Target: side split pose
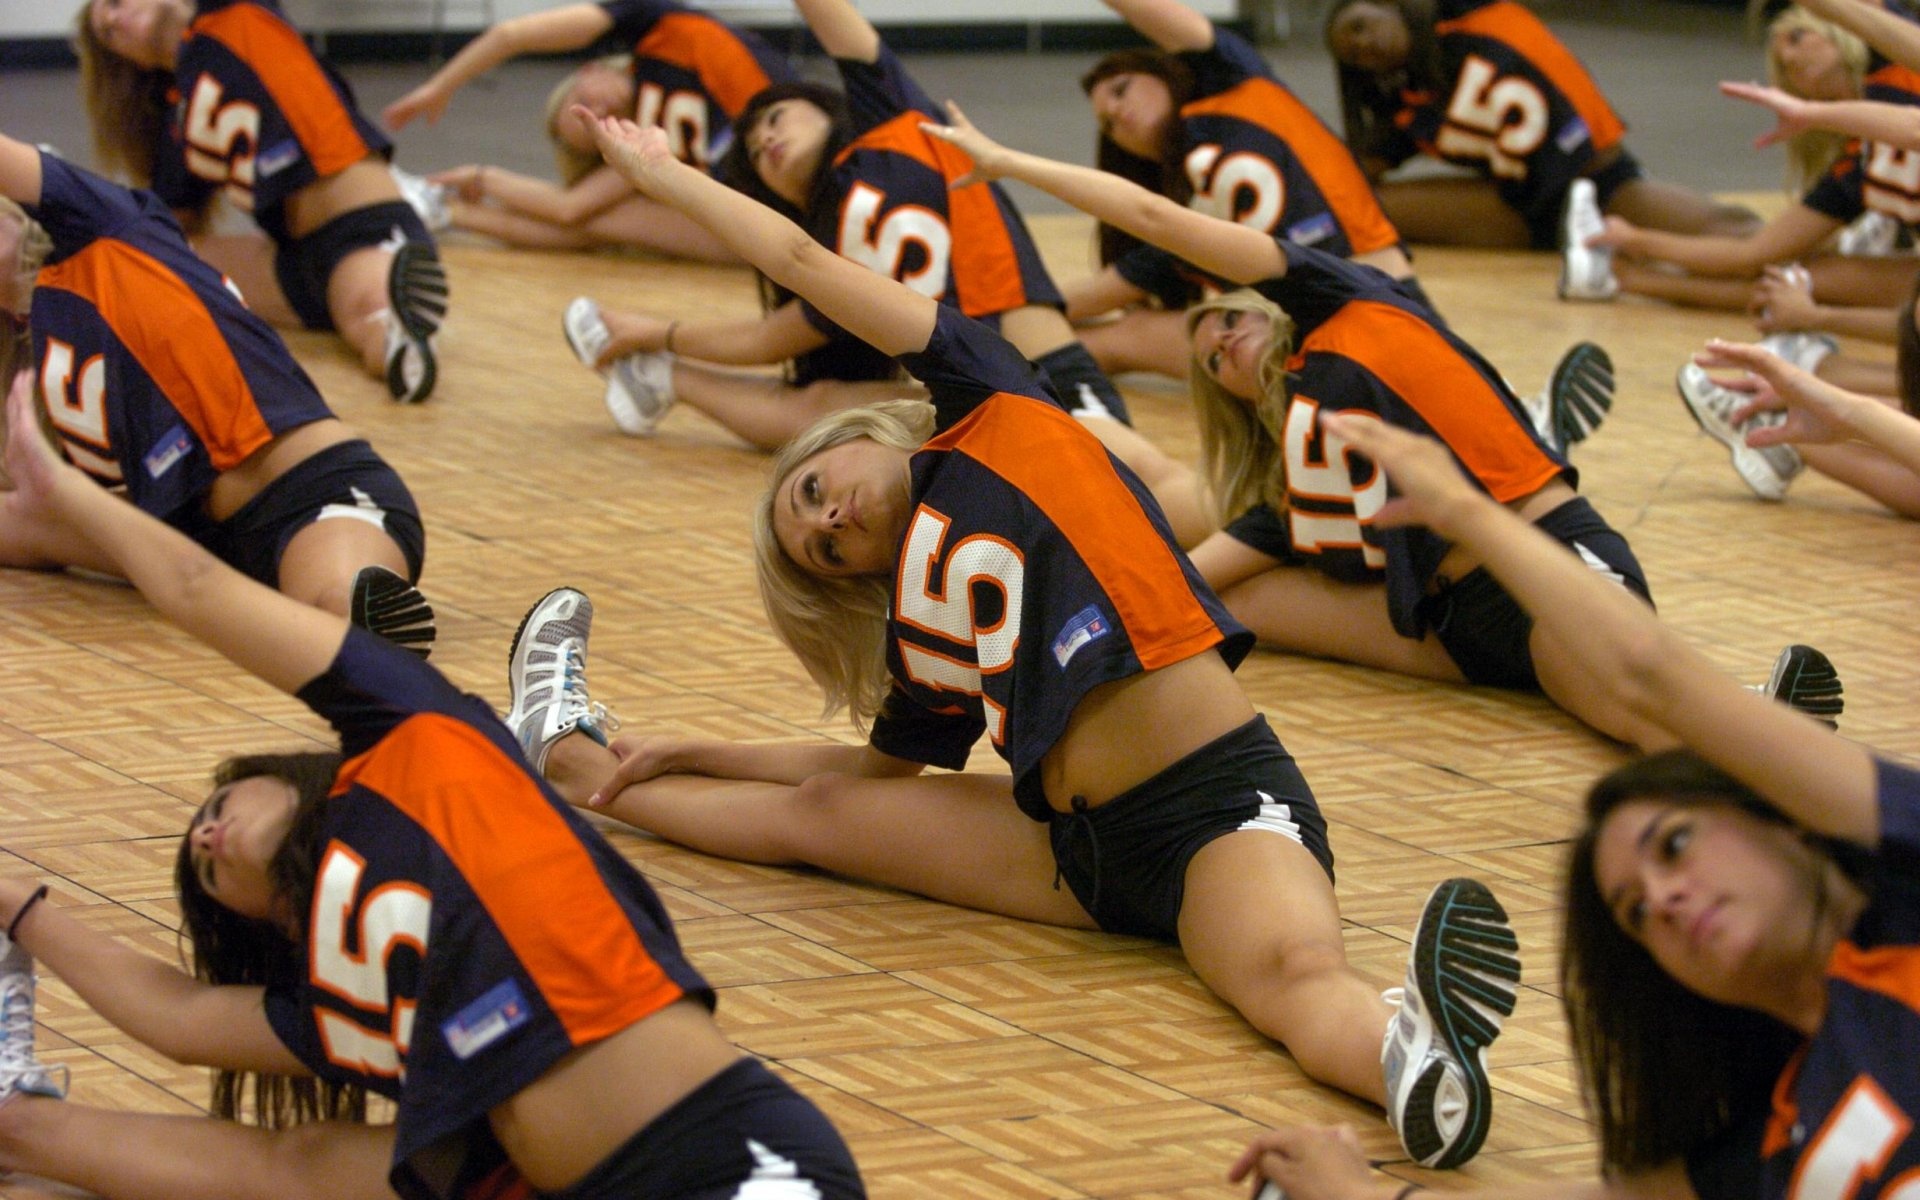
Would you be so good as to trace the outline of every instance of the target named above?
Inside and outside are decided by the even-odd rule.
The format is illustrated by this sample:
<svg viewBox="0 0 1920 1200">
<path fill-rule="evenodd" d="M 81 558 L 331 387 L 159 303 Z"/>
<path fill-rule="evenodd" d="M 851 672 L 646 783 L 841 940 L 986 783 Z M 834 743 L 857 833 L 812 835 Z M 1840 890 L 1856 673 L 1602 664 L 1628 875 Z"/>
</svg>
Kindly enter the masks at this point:
<svg viewBox="0 0 1920 1200">
<path fill-rule="evenodd" d="M 1803 260 L 1811 301 L 1854 311 L 1826 315 L 1832 331 L 1893 340 L 1897 307 L 1913 285 L 1920 268 L 1910 256 L 1887 257 L 1893 235 L 1920 220 L 1909 182 L 1911 152 L 1896 143 L 1851 139 L 1809 129 L 1792 138 L 1795 174 L 1807 188 L 1798 201 L 1752 232 L 1739 235 L 1682 233 L 1649 228 L 1625 215 L 1612 215 L 1586 244 L 1601 251 L 1597 281 L 1581 299 L 1603 299 L 1620 290 L 1691 304 L 1740 310 L 1758 306 L 1767 325 L 1776 323 L 1769 310 L 1775 301 L 1791 301 L 1779 283 L 1756 285 L 1768 265 Z M 1846 29 L 1792 7 L 1770 25 L 1768 49 L 1769 76 L 1784 91 L 1812 101 L 1877 101 L 1920 113 L 1920 73 L 1878 57 Z M 1888 236 L 1876 254 L 1819 254 L 1821 247 L 1836 233 L 1867 218 Z"/>
<path fill-rule="evenodd" d="M 420 659 L 231 572 L 179 534 L 109 496 L 56 458 L 32 429 L 27 387 L 14 388 L 6 463 L 18 503 L 43 521 L 74 527 L 121 569 L 163 613 L 261 679 L 297 697 L 339 731 L 340 750 L 228 759 L 181 844 L 175 877 L 194 970 L 189 974 L 65 916 L 26 881 L 0 882 L 0 915 L 13 939 L 1 967 L 9 1017 L 0 1056 L 0 1163 L 121 1199 L 543 1196 L 854 1200 L 864 1193 L 839 1135 L 811 1104 L 727 1042 L 712 1018 L 713 992 L 684 959 L 663 907 L 643 878 L 531 772 L 512 736 L 482 699 L 462 694 Z M 212 1119 L 135 1114 L 63 1104 L 53 1073 L 31 1062 L 31 967 L 22 952 L 42 961 L 104 1018 L 165 1056 L 218 1070 Z M 398 1105 L 393 1126 L 362 1126 L 369 1091 Z M 256 1126 L 237 1121 L 249 1090 Z"/>
<path fill-rule="evenodd" d="M 571 111 L 578 105 L 599 116 L 618 115 L 667 129 L 676 157 L 704 169 L 721 159 L 732 137 L 732 122 L 750 99 L 772 84 L 792 80 L 792 67 L 764 39 L 673 0 L 607 0 L 603 3 L 576 3 L 499 22 L 470 42 L 426 82 L 386 108 L 383 120 L 396 131 L 417 117 L 436 123 L 459 88 L 520 54 L 573 52 L 608 36 L 631 48 L 629 53 L 584 64 L 556 87 L 547 107 L 547 130 L 562 168 L 562 185 L 491 166 L 468 166 L 433 176 L 462 203 L 448 205 L 451 224 L 528 248 L 575 249 L 601 245 L 634 246 L 675 257 L 714 262 L 737 261 L 718 241 L 684 216 L 643 199 L 600 159 L 589 129 Z"/>
<path fill-rule="evenodd" d="M 1371 465 L 1316 425 L 1323 409 L 1440 435 L 1485 491 L 1558 539 L 1577 560 L 1646 601 L 1646 579 L 1627 542 L 1575 490 L 1577 474 L 1528 419 L 1519 400 L 1485 359 L 1377 272 L 1185 208 L 1109 174 L 1007 150 L 980 133 L 955 108 L 952 125 L 933 129 L 969 153 L 980 178 L 1017 178 L 1249 289 L 1202 304 L 1191 315 L 1194 391 L 1210 478 L 1229 525 L 1192 551 L 1193 562 L 1234 613 L 1269 645 L 1434 679 L 1543 691 L 1571 713 L 1610 736 L 1646 747 L 1665 738 L 1590 688 L 1557 637 L 1536 628 L 1470 552 L 1420 530 L 1384 529 L 1373 518 L 1387 499 L 1387 483 Z M 1581 434 L 1589 425 L 1569 411 L 1558 414 L 1551 426 Z"/>
<path fill-rule="evenodd" d="M 433 613 L 413 586 L 424 562 L 425 535 L 414 499 L 397 473 L 333 413 L 276 333 L 242 304 L 213 268 L 193 254 L 170 214 L 150 193 L 129 191 L 17 140 L 0 139 L 0 309 L 26 313 L 27 344 L 0 346 L 0 379 L 28 370 L 46 401 L 41 414 L 56 432 L 68 458 L 103 486 L 121 488 L 131 504 L 182 531 L 249 577 L 426 653 L 434 637 Z M 117 564 L 73 526 L 32 517 L 14 496 L 0 494 L 0 565 L 34 568 L 76 566 L 117 573 Z"/>
<path fill-rule="evenodd" d="M 239 286 L 251 305 L 275 325 L 335 331 L 398 401 L 417 402 L 430 396 L 439 373 L 432 337 L 446 314 L 448 284 L 430 234 L 387 167 L 392 145 L 359 112 L 347 83 L 313 53 L 273 0 L 92 0 L 79 11 L 77 40 L 83 90 L 100 162 L 157 193 L 196 235 L 196 249 Z M 198 236 L 217 197 L 254 217 L 263 234 Z"/>
<path fill-rule="evenodd" d="M 1758 223 L 1753 213 L 1650 178 L 1624 145 L 1624 126 L 1582 63 L 1531 11 L 1514 0 L 1334 0 L 1326 19 L 1326 41 L 1336 61 L 1346 140 L 1375 181 L 1382 207 L 1409 242 L 1552 249 L 1563 245 L 1563 212 L 1577 199 L 1576 226 L 1605 210 L 1651 228 L 1690 233 L 1742 233 Z M 1476 177 L 1381 181 L 1380 176 L 1418 153 L 1469 169 Z"/>
<path fill-rule="evenodd" d="M 1150 485 L 1184 544 L 1197 542 L 1214 528 L 1192 472 L 1129 427 L 1124 400 L 1064 318 L 1061 298 L 1012 200 L 996 187 L 952 188 L 967 168 L 963 158 L 919 128 L 939 111 L 849 0 L 797 0 L 796 6 L 839 70 L 846 93 L 799 82 L 762 91 L 744 110 L 719 178 L 797 221 L 825 246 L 924 295 L 988 322 L 1044 372 L 1090 428 Z M 600 309 L 590 298 L 575 300 L 563 323 L 581 360 L 608 373 L 606 401 L 622 431 L 645 435 L 677 400 L 698 410 L 758 448 L 776 449 L 827 412 L 904 395 L 897 365 L 807 302 L 762 279 L 767 313 L 758 319 L 677 321 Z M 790 363 L 785 380 L 726 368 Z"/>
<path fill-rule="evenodd" d="M 1514 1001 L 1515 942 L 1491 893 L 1469 879 L 1443 884 L 1428 905 L 1399 1013 L 1346 963 L 1324 822 L 1298 769 L 1231 675 L 1251 641 L 1185 561 L 1145 487 L 1070 416 L 1022 354 L 982 323 L 831 252 L 778 213 L 673 161 L 659 132 L 606 120 L 598 130 L 607 158 L 648 195 L 698 217 L 759 269 L 925 381 L 933 402 L 900 402 L 830 415 L 781 451 L 755 527 L 761 590 L 776 630 L 838 707 L 871 726 L 867 745 L 748 745 L 659 737 L 631 746 L 617 771 L 572 769 L 568 754 L 597 749 L 556 722 L 523 719 L 522 741 L 567 796 L 694 849 L 748 861 L 809 864 L 1017 918 L 1179 941 L 1198 976 L 1318 1079 L 1384 1106 L 1413 1157 L 1432 1166 L 1464 1162 L 1486 1134 L 1491 1098 L 1481 1054 Z M 925 764 L 960 770 L 983 733 L 1014 773 L 921 776 Z"/>
<path fill-rule="evenodd" d="M 1159 49 L 1119 51 L 1100 60 L 1081 80 L 1100 125 L 1096 164 L 1204 212 L 1375 267 L 1389 274 L 1425 302 L 1398 233 L 1384 215 L 1363 170 L 1340 139 L 1278 79 L 1255 47 L 1177 0 L 1103 0 Z M 1077 322 L 1118 309 L 1129 310 L 1117 321 L 1081 327 L 1082 339 L 1107 371 L 1150 370 L 1184 380 L 1189 362 L 1181 309 L 1219 288 L 1204 272 L 1105 224 L 1099 230 L 1100 274 L 1065 287 L 1068 316 Z"/>
<path fill-rule="evenodd" d="M 1463 478 L 1444 448 L 1377 423 L 1330 417 L 1331 431 L 1384 468 L 1400 495 L 1386 519 L 1421 524 L 1476 553 L 1541 624 L 1563 637 L 1593 681 L 1687 748 L 1627 765 L 1595 782 L 1567 866 L 1561 989 L 1588 1106 L 1599 1126 L 1604 1183 L 1512 1184 L 1460 1195 L 1491 1200 L 1898 1200 L 1920 1179 L 1920 868 L 1920 774 L 1748 693 L 1617 589 L 1606 586 Z M 1256 1140 L 1233 1170 L 1276 1180 L 1290 1200 L 1388 1200 L 1405 1185 L 1371 1173 L 1350 1140 L 1331 1130 L 1282 1130 Z"/>
</svg>

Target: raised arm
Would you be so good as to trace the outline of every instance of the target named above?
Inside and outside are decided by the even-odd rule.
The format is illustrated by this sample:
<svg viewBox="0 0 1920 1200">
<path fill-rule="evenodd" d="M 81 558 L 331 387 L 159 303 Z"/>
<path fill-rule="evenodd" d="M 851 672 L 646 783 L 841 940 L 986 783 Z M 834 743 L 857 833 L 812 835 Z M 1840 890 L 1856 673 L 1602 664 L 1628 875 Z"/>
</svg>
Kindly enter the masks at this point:
<svg viewBox="0 0 1920 1200">
<path fill-rule="evenodd" d="M 0 133 L 0 194 L 20 204 L 37 205 L 41 199 L 42 173 L 40 153 L 37 148 Z"/>
<path fill-rule="evenodd" d="M 241 575 L 180 533 L 91 482 L 76 468 L 55 457 L 36 420 L 30 372 L 17 375 L 8 398 L 5 468 L 15 487 L 15 503 L 25 517 L 66 523 L 107 557 L 161 613 L 241 667 L 283 691 L 294 693 L 329 667 L 347 631 L 345 619 L 301 603 Z"/>
<path fill-rule="evenodd" d="M 167 1057 L 181 1063 L 236 1070 L 302 1075 L 308 1072 L 273 1032 L 263 1009 L 263 988 L 219 985 L 199 981 L 178 968 L 89 927 L 45 899 L 32 904 L 15 932 L 21 945 L 114 1026 Z M 0 918 L 11 924 L 35 889 L 30 881 L 0 880 Z"/>
<path fill-rule="evenodd" d="M 1544 630 L 1558 636 L 1585 680 L 1604 689 L 1635 715 L 1656 725 L 1775 804 L 1791 818 L 1810 829 L 1871 847 L 1879 841 L 1875 767 L 1869 753 L 1790 708 L 1763 698 L 1725 676 L 1625 589 L 1607 582 L 1561 545 L 1468 483 L 1441 444 L 1377 422 L 1326 415 L 1324 428 L 1384 468 L 1400 495 L 1376 516 L 1376 524 L 1424 525 L 1475 553 Z"/>
<path fill-rule="evenodd" d="M 1816 15 L 1832 21 L 1854 33 L 1886 57 L 1912 69 L 1920 70 L 1920 27 L 1887 10 L 1876 0 L 1799 0 L 1799 6 Z"/>
<path fill-rule="evenodd" d="M 591 121 L 600 147 L 608 162 L 643 193 L 688 215 L 775 282 L 810 301 L 831 320 L 887 355 L 896 356 L 923 351 L 931 339 L 938 313 L 936 302 L 889 278 L 835 254 L 781 214 L 671 157 L 663 129 L 642 129 L 631 121 L 611 117 L 595 120 L 581 108 L 582 119 Z"/>
<path fill-rule="evenodd" d="M 855 7 L 851 0 L 795 0 L 796 8 L 829 57 L 869 63 L 877 61 L 882 43 L 877 31 Z"/>
<path fill-rule="evenodd" d="M 1162 49 L 1171 52 L 1202 51 L 1212 48 L 1215 38 L 1214 27 L 1209 19 L 1177 0 L 1103 0 L 1106 6 L 1125 19 L 1136 31 Z"/>
<path fill-rule="evenodd" d="M 595 3 L 575 3 L 498 22 L 471 41 L 427 81 L 388 106 L 382 116 L 389 129 L 399 129 L 417 117 L 424 117 L 430 125 L 438 121 L 455 91 L 495 67 L 521 55 L 531 53 L 559 53 L 586 47 L 613 27 L 613 17 Z"/>
<path fill-rule="evenodd" d="M 1751 83 L 1728 81 L 1718 85 L 1723 95 L 1755 104 L 1774 112 L 1777 126 L 1756 138 L 1755 148 L 1764 148 L 1811 129 L 1829 130 L 1906 149 L 1920 148 L 1920 110 L 1910 105 L 1868 100 L 1820 101 L 1802 99 L 1777 88 Z"/>
<path fill-rule="evenodd" d="M 1841 389 L 1783 360 L 1759 346 L 1715 341 L 1697 358 L 1702 367 L 1734 367 L 1748 372 L 1748 378 L 1732 385 L 1753 395 L 1753 402 L 1735 416 L 1743 424 L 1760 412 L 1775 411 L 1787 414 L 1780 424 L 1755 427 L 1748 436 L 1755 447 L 1799 443 L 1834 443 L 1855 440 L 1866 442 L 1920 476 L 1920 420 L 1875 398 Z"/>
<path fill-rule="evenodd" d="M 955 104 L 947 104 L 952 125 L 923 124 L 921 129 L 960 148 L 974 160 L 975 171 L 953 185 L 957 187 L 1006 177 L 1022 181 L 1217 276 L 1246 285 L 1286 274 L 1286 258 L 1273 238 L 1254 229 L 1199 213 L 1113 174 L 1008 149 L 982 134 Z"/>
</svg>

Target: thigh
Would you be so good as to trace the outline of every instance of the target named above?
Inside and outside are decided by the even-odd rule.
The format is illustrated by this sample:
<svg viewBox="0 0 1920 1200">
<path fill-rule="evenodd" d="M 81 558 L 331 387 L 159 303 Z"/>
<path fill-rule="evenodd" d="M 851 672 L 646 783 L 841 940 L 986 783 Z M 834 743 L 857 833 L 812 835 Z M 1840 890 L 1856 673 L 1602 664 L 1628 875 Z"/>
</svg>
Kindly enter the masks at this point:
<svg viewBox="0 0 1920 1200">
<path fill-rule="evenodd" d="M 1314 854 L 1288 836 L 1263 830 L 1242 830 L 1208 842 L 1189 864 L 1179 922 L 1180 943 L 1197 975 L 1229 1002 L 1244 1007 L 1248 993 L 1273 983 L 1277 975 L 1313 973 L 1345 963 L 1345 947 L 1334 886 Z"/>
<path fill-rule="evenodd" d="M 594 244 L 641 248 L 676 258 L 712 263 L 734 264 L 741 260 L 717 236 L 686 214 L 640 195 L 632 195 L 583 222 L 582 230 Z"/>
<path fill-rule="evenodd" d="M 454 228 L 487 236 L 518 248 L 553 250 L 584 250 L 600 244 L 593 236 L 583 230 L 554 224 L 540 218 L 506 210 L 488 204 L 455 202 L 449 205 L 450 222 Z"/>
<path fill-rule="evenodd" d="M 1464 677 L 1431 633 L 1418 642 L 1398 635 L 1389 618 L 1384 584 L 1341 584 L 1307 567 L 1276 567 L 1243 581 L 1221 593 L 1230 611 L 1269 647 L 1442 681 L 1461 682 Z"/>
<path fill-rule="evenodd" d="M 1605 212 L 1620 216 L 1639 227 L 1687 235 L 1742 237 L 1759 227 L 1760 220 L 1750 209 L 1721 203 L 1706 195 L 1672 183 L 1641 177 L 1624 182 L 1606 198 Z"/>
<path fill-rule="evenodd" d="M 263 234 L 213 235 L 195 240 L 192 249 L 235 284 L 250 309 L 269 323 L 282 328 L 302 328 L 302 323 L 283 293 L 274 270 L 275 247 Z"/>
<path fill-rule="evenodd" d="M 1920 256 L 1864 257 L 1825 255 L 1806 263 L 1812 279 L 1814 297 L 1819 303 L 1852 307 L 1885 307 L 1905 310 L 1913 290 L 1916 274 L 1920 272 Z"/>
<path fill-rule="evenodd" d="M 278 568 L 278 590 L 296 600 L 343 616 L 347 615 L 355 576 L 366 565 L 382 565 L 404 579 L 413 575 L 411 565 L 398 544 L 379 525 L 349 517 L 334 517 L 313 521 L 291 537 L 280 557 Z"/>
<path fill-rule="evenodd" d="M 1523 249 L 1533 246 L 1532 234 L 1521 214 L 1503 202 L 1490 180 L 1452 177 L 1388 182 L 1378 185 L 1376 190 L 1384 212 L 1406 241 L 1415 243 Z"/>
<path fill-rule="evenodd" d="M 377 246 L 362 246 L 340 259 L 328 276 L 326 289 L 327 307 L 336 329 L 349 338 L 370 320 L 388 307 L 388 279 L 393 259 L 393 251 Z"/>
</svg>

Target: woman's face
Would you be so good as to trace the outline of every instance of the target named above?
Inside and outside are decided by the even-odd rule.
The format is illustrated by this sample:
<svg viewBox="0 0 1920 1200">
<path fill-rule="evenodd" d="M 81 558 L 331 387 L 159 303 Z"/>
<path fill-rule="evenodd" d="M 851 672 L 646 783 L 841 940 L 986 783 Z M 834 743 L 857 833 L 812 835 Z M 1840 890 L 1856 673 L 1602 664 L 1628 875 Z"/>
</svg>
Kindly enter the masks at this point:
<svg viewBox="0 0 1920 1200">
<path fill-rule="evenodd" d="M 1711 1000 L 1754 1007 L 1784 991 L 1791 972 L 1821 966 L 1804 958 L 1814 941 L 1814 921 L 1818 919 L 1814 872 L 1823 869 L 1791 828 L 1763 820 L 1727 804 L 1681 807 L 1660 799 L 1626 801 L 1607 817 L 1595 844 L 1594 869 L 1602 897 L 1617 923 L 1678 983 Z"/>
<path fill-rule="evenodd" d="M 1819 101 L 1854 100 L 1859 94 L 1859 87 L 1846 66 L 1838 46 L 1831 38 L 1814 29 L 1785 25 L 1770 33 L 1769 55 L 1777 65 L 1783 89 L 1803 99 Z"/>
<path fill-rule="evenodd" d="M 180 37 L 192 12 L 177 0 L 92 0 L 88 16 L 94 34 L 110 52 L 143 68 L 171 68 L 176 60 Z"/>
<path fill-rule="evenodd" d="M 831 119 L 825 110 L 805 99 L 791 98 L 776 101 L 758 113 L 745 135 L 748 159 L 759 178 L 769 189 L 795 207 L 804 208 L 823 161 L 826 146 L 831 134 Z"/>
<path fill-rule="evenodd" d="M 591 64 L 579 70 L 567 99 L 554 119 L 554 135 L 569 148 L 578 153 L 597 154 L 597 145 L 590 124 L 574 111 L 574 105 L 584 106 L 596 119 L 610 115 L 632 117 L 635 102 L 632 81 L 624 74 L 601 64 Z"/>
<path fill-rule="evenodd" d="M 205 892 L 222 906 L 243 916 L 265 920 L 273 915 L 274 895 L 268 867 L 287 837 L 299 799 L 291 782 L 263 774 L 218 787 L 193 819 L 187 834 L 191 867 Z"/>
<path fill-rule="evenodd" d="M 1196 365 L 1230 394 L 1251 403 L 1260 398 L 1259 366 L 1270 346 L 1273 331 L 1271 319 L 1263 313 L 1214 308 L 1196 322 L 1193 333 L 1193 357 Z"/>
<path fill-rule="evenodd" d="M 807 573 L 822 577 L 846 577 L 890 574 L 895 565 L 912 509 L 908 453 L 859 437 L 803 459 L 777 486 L 773 508 L 774 534 L 787 555 Z"/>
<path fill-rule="evenodd" d="M 1342 64 L 1368 73 L 1383 74 L 1397 71 L 1405 65 L 1409 56 L 1410 34 L 1404 18 L 1395 7 L 1372 0 L 1360 0 L 1343 9 L 1328 26 L 1329 45 L 1336 59 Z"/>
<path fill-rule="evenodd" d="M 1124 72 L 1104 78 L 1092 86 L 1088 96 L 1102 133 L 1123 150 L 1138 157 L 1153 160 L 1161 159 L 1173 126 L 1174 110 L 1171 92 L 1165 81 L 1153 74 L 1142 72 Z"/>
</svg>

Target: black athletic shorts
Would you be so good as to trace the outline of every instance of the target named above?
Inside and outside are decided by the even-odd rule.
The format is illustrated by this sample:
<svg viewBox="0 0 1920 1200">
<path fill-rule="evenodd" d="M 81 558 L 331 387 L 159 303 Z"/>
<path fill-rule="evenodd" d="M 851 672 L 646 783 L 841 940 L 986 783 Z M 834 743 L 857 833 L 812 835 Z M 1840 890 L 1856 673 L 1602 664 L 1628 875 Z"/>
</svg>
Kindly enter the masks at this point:
<svg viewBox="0 0 1920 1200">
<path fill-rule="evenodd" d="M 1458 581 L 1446 582 L 1421 601 L 1421 611 L 1444 649 L 1472 684 L 1538 691 L 1539 687 L 1529 643 L 1534 620 L 1484 568 L 1476 568 Z M 1651 605 L 1650 593 L 1643 572 L 1625 538 L 1611 528 L 1584 497 L 1577 497 L 1535 522 L 1536 527 L 1571 548 L 1592 570 L 1610 575 Z"/>
<path fill-rule="evenodd" d="M 1615 192 L 1624 184 L 1645 177 L 1644 167 L 1621 145 L 1611 163 L 1587 176 L 1595 185 L 1597 202 L 1603 214 Z M 1534 249 L 1560 250 L 1560 239 L 1566 192 L 1562 191 L 1554 204 L 1523 216 L 1526 220 Z"/>
<path fill-rule="evenodd" d="M 383 529 L 402 551 L 407 563 L 409 580 L 417 580 L 424 558 L 424 531 L 415 502 L 400 476 L 362 439 L 327 446 L 272 481 L 224 522 L 206 521 L 185 531 L 222 561 L 269 587 L 278 587 L 279 561 L 292 537 L 314 522 L 331 519 L 359 519 Z"/>
<path fill-rule="evenodd" d="M 855 1163 L 837 1131 L 817 1108 L 751 1057 L 727 1069 L 662 1113 L 571 1188 L 539 1194 L 552 1200 L 857 1200 L 865 1195 Z"/>
<path fill-rule="evenodd" d="M 1261 715 L 1250 720 L 1105 804 L 1050 816 L 1050 838 L 1060 877 L 1103 930 L 1176 942 L 1187 866 L 1200 849 L 1217 838 L 1245 829 L 1268 830 L 1302 844 L 1333 879 L 1333 860 L 1324 819 L 1301 772 Z"/>
<path fill-rule="evenodd" d="M 306 329 L 334 330 L 334 323 L 327 300 L 329 279 L 341 261 L 358 250 L 382 245 L 398 230 L 407 240 L 433 246 L 434 239 L 411 206 L 402 201 L 390 201 L 350 211 L 330 220 L 306 236 L 278 245 L 273 264 L 281 291 Z"/>
</svg>

